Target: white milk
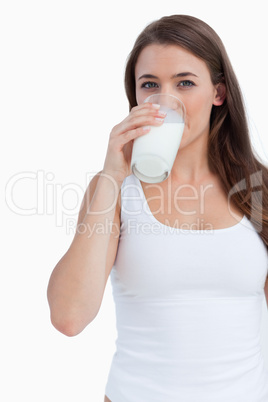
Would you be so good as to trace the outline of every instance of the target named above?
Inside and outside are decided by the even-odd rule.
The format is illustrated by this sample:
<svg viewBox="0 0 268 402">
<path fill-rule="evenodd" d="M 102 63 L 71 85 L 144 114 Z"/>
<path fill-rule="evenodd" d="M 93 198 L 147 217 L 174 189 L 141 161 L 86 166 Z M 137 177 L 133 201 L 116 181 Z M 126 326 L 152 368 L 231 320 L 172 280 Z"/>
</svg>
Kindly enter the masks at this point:
<svg viewBox="0 0 268 402">
<path fill-rule="evenodd" d="M 131 163 L 131 168 L 134 165 L 135 174 L 142 180 L 152 182 L 162 181 L 161 176 L 165 175 L 165 179 L 167 177 L 171 170 L 177 154 L 181 140 L 184 128 L 184 123 L 165 123 L 159 127 L 151 126 L 150 132 L 134 140 Z"/>
</svg>

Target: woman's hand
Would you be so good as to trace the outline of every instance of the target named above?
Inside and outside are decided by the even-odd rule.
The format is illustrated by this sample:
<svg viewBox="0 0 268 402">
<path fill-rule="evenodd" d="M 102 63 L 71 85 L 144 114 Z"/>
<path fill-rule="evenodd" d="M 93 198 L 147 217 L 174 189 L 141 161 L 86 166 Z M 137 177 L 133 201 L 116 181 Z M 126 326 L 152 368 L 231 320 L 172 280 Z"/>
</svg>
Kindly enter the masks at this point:
<svg viewBox="0 0 268 402">
<path fill-rule="evenodd" d="M 156 105 L 151 103 L 144 103 L 140 105 L 133 107 L 128 116 L 120 123 L 113 128 L 110 135 L 107 152 L 103 169 L 103 173 L 110 174 L 119 181 L 123 182 L 124 178 L 131 174 L 131 166 L 130 166 L 133 144 L 134 139 L 143 135 L 150 131 L 150 126 L 160 126 L 163 122 L 166 115 L 165 113 L 159 112 L 160 105 Z"/>
</svg>

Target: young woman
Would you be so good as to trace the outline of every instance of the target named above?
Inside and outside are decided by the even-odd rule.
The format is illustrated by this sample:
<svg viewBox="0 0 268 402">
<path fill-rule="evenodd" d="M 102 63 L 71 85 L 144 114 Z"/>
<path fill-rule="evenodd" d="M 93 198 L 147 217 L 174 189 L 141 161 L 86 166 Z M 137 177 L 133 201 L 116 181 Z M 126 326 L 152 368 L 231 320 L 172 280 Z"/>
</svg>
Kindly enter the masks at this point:
<svg viewBox="0 0 268 402">
<path fill-rule="evenodd" d="M 48 289 L 52 323 L 60 331 L 69 336 L 77 335 L 94 319 L 99 310 L 107 281 L 110 273 L 116 310 L 118 335 L 116 352 L 114 356 L 106 388 L 105 401 L 120 402 L 232 402 L 268 402 L 268 373 L 265 367 L 260 344 L 260 319 L 264 292 L 268 298 L 267 266 L 268 222 L 268 170 L 254 154 L 250 141 L 242 98 L 237 80 L 223 45 L 216 33 L 203 21 L 183 14 L 163 18 L 148 25 L 137 39 L 126 66 L 125 86 L 131 112 L 123 121 L 112 129 L 103 170 L 92 179 L 85 194 L 79 215 L 76 234 L 69 249 L 53 270 Z M 165 181 L 152 185 L 142 182 L 132 174 L 130 164 L 133 140 L 149 132 L 148 126 L 162 125 L 166 115 L 160 113 L 158 105 L 143 102 L 151 93 L 170 93 L 180 99 L 186 107 L 185 129 L 171 173 Z"/>
</svg>

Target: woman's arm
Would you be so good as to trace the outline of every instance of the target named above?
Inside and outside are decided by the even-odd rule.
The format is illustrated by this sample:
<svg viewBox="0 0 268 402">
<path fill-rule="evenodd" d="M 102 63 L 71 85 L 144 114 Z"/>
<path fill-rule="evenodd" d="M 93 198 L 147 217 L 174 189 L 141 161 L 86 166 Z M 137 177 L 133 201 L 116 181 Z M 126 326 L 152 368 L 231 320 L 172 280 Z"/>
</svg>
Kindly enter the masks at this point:
<svg viewBox="0 0 268 402">
<path fill-rule="evenodd" d="M 54 326 L 61 332 L 69 336 L 76 335 L 82 331 L 96 316 L 101 304 L 107 280 L 115 260 L 118 244 L 120 229 L 120 189 L 125 177 L 132 173 L 130 166 L 133 142 L 137 138 L 149 132 L 151 125 L 160 126 L 164 119 L 159 111 L 160 105 L 145 103 L 133 108 L 125 119 L 112 129 L 110 136 L 103 170 L 93 178 L 85 195 L 79 217 L 76 234 L 70 247 L 53 270 L 48 287 L 48 298 L 51 314 L 51 320 Z"/>
<path fill-rule="evenodd" d="M 81 332 L 96 316 L 100 308 L 106 284 L 108 278 L 116 256 L 120 229 L 120 194 L 121 182 L 117 181 L 111 176 L 100 171 L 91 181 L 85 193 L 77 224 L 77 230 L 70 248 L 57 264 L 53 271 L 49 282 L 47 295 L 51 313 L 51 320 L 56 329 L 68 336 L 74 336 Z"/>
</svg>

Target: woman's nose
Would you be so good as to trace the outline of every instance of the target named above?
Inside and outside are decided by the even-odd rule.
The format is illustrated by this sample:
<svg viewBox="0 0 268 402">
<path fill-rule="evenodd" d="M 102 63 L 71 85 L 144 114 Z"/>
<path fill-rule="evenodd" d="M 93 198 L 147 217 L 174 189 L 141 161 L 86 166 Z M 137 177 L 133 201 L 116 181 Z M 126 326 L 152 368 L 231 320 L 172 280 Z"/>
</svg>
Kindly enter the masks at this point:
<svg viewBox="0 0 268 402">
<path fill-rule="evenodd" d="M 172 92 L 173 92 L 171 87 L 168 85 L 162 85 L 160 89 L 160 92 L 163 94 L 172 94 Z"/>
<path fill-rule="evenodd" d="M 174 87 L 171 86 L 173 85 L 165 84 L 167 85 L 162 85 L 160 89 L 159 88 L 159 93 L 172 95 L 177 96 L 176 91 L 175 93 Z"/>
</svg>

